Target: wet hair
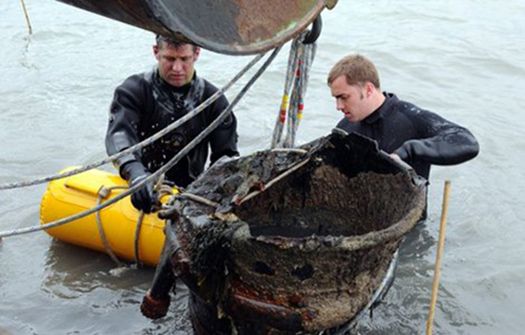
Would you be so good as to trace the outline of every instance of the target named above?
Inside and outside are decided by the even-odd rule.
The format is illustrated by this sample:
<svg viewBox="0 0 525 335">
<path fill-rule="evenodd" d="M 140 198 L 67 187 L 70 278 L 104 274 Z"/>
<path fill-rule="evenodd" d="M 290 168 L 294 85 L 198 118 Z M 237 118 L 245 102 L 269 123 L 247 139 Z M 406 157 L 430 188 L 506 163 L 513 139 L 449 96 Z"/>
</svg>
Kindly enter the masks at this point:
<svg viewBox="0 0 525 335">
<path fill-rule="evenodd" d="M 165 36 L 158 34 L 155 36 L 157 46 L 160 48 L 162 47 L 162 43 L 164 43 L 171 46 L 175 48 L 178 48 L 185 45 L 191 45 L 193 48 L 194 52 L 197 46 L 184 40 L 178 39 L 177 37 Z"/>
<path fill-rule="evenodd" d="M 380 82 L 378 72 L 374 64 L 370 60 L 363 56 L 358 54 L 353 55 L 349 55 L 343 58 L 334 65 L 330 71 L 327 80 L 327 84 L 330 85 L 339 77 L 343 75 L 346 77 L 346 80 L 349 85 L 362 85 L 367 82 L 371 82 L 378 90 L 380 87 Z"/>
</svg>

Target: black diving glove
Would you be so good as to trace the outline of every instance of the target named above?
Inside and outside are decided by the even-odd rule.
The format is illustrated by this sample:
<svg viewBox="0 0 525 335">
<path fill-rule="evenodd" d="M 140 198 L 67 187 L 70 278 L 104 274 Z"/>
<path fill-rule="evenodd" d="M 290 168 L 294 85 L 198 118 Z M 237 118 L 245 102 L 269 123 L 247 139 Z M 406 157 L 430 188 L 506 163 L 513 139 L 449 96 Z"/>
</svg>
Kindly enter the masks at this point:
<svg viewBox="0 0 525 335">
<path fill-rule="evenodd" d="M 131 203 L 136 209 L 144 211 L 145 213 L 149 213 L 152 211 L 152 207 L 155 202 L 155 195 L 153 186 L 153 182 L 148 182 L 140 188 L 134 192 L 131 196 Z M 121 174 L 124 178 L 128 180 L 129 186 L 132 187 L 136 185 L 149 176 L 150 174 L 145 168 L 142 163 L 136 161 L 132 161 L 125 164 L 121 167 Z"/>
</svg>

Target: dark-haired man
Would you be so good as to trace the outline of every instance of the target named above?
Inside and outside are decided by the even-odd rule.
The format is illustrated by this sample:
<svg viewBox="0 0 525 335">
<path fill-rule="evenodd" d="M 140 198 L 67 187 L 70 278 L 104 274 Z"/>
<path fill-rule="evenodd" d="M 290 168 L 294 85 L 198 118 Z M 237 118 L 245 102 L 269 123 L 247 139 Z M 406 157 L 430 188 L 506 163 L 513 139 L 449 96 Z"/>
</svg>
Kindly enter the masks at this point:
<svg viewBox="0 0 525 335">
<path fill-rule="evenodd" d="M 158 35 L 153 50 L 158 66 L 151 72 L 132 75 L 116 88 L 110 110 L 109 124 L 106 136 L 106 148 L 108 155 L 113 155 L 144 140 L 175 121 L 199 105 L 217 91 L 216 87 L 196 74 L 194 66 L 200 54 L 200 48 L 194 45 L 180 42 Z M 128 181 L 131 187 L 165 164 L 214 120 L 228 105 L 227 99 L 222 95 L 202 112 L 176 129 L 150 145 L 146 146 L 142 151 L 122 157 L 115 162 L 121 176 Z M 179 186 L 186 187 L 203 171 L 211 148 L 211 164 L 223 156 L 238 156 L 236 124 L 235 116 L 231 113 L 228 118 L 203 141 L 166 173 L 166 179 Z M 131 200 L 135 208 L 150 213 L 153 200 L 153 186 L 148 184 L 133 194 Z"/>
</svg>

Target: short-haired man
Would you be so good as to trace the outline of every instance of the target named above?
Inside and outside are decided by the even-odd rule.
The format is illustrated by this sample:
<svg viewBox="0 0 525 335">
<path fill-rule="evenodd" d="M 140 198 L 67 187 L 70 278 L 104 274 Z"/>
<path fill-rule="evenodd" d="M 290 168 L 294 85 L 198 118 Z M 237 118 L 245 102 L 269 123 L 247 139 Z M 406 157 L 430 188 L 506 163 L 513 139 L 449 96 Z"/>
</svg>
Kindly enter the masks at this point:
<svg viewBox="0 0 525 335">
<path fill-rule="evenodd" d="M 330 88 L 332 96 L 336 99 L 336 108 L 344 113 L 344 118 L 338 123 L 337 127 L 349 133 L 355 132 L 376 140 L 380 148 L 394 157 L 399 158 L 411 165 L 418 174 L 428 179 L 431 165 L 449 165 L 462 163 L 475 157 L 479 151 L 479 145 L 472 133 L 463 127 L 449 121 L 434 113 L 422 109 L 409 102 L 399 100 L 396 95 L 381 91 L 379 76 L 374 64 L 369 60 L 361 55 L 350 55 L 345 57 L 333 66 L 328 76 L 327 82 Z"/>
<path fill-rule="evenodd" d="M 106 136 L 106 149 L 109 156 L 128 148 L 151 136 L 183 116 L 199 105 L 218 90 L 213 84 L 196 75 L 194 65 L 200 55 L 200 48 L 194 45 L 180 42 L 158 35 L 152 51 L 158 63 L 154 71 L 132 75 L 116 88 L 110 110 L 109 124 Z M 226 98 L 222 95 L 202 112 L 173 131 L 146 147 L 142 151 L 122 157 L 115 162 L 121 176 L 133 185 L 139 182 L 168 162 L 172 158 L 187 144 L 206 128 L 229 104 Z M 231 113 L 227 119 L 166 174 L 165 178 L 179 186 L 186 187 L 203 171 L 208 157 L 208 148 L 212 149 L 210 160 L 212 164 L 221 157 L 238 155 L 236 124 L 235 116 Z M 134 207 L 147 213 L 151 211 L 153 200 L 153 186 L 148 184 L 132 195 L 131 200 Z"/>
</svg>

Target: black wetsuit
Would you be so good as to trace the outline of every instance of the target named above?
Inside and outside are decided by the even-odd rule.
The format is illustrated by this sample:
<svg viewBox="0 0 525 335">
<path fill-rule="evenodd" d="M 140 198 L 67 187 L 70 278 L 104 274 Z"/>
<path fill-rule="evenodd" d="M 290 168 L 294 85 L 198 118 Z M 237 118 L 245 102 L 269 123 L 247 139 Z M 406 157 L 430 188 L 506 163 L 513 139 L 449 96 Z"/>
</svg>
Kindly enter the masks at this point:
<svg viewBox="0 0 525 335">
<path fill-rule="evenodd" d="M 440 165 L 449 165 L 461 163 L 475 157 L 479 151 L 479 146 L 477 141 L 470 131 L 441 117 L 434 113 L 422 109 L 410 103 L 398 99 L 394 94 L 384 93 L 386 99 L 380 107 L 365 119 L 356 123 L 351 123 L 345 118 L 338 123 L 337 127 L 348 132 L 355 132 L 371 138 L 377 141 L 380 149 L 388 153 L 396 153 L 404 161 L 413 167 L 419 175 L 428 179 L 431 164 Z"/>
<path fill-rule="evenodd" d="M 131 76 L 116 88 L 110 110 L 110 116 L 106 139 L 106 148 L 108 155 L 112 155 L 125 149 L 149 137 L 178 119 L 190 111 L 216 92 L 217 88 L 207 81 L 195 75 L 190 83 L 180 88 L 176 88 L 166 83 L 160 76 L 157 70 L 150 72 Z M 116 167 L 120 167 L 131 161 L 138 160 L 151 172 L 156 171 L 170 160 L 187 144 L 206 128 L 228 105 L 227 99 L 222 94 L 218 99 L 203 111 L 176 129 L 145 148 L 140 152 L 133 155 L 126 155 L 115 162 Z M 237 145 L 236 120 L 232 112 L 225 121 L 172 168 L 166 174 L 166 178 L 179 186 L 185 187 L 194 180 L 203 171 L 208 155 L 208 145 L 211 149 L 211 164 L 223 156 L 233 156 L 238 155 Z"/>
</svg>

